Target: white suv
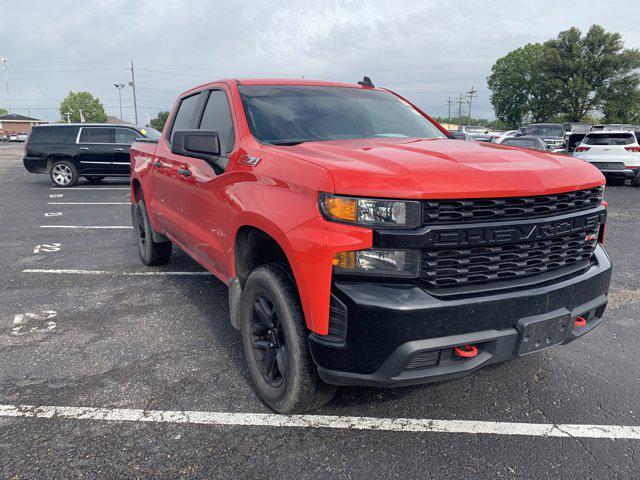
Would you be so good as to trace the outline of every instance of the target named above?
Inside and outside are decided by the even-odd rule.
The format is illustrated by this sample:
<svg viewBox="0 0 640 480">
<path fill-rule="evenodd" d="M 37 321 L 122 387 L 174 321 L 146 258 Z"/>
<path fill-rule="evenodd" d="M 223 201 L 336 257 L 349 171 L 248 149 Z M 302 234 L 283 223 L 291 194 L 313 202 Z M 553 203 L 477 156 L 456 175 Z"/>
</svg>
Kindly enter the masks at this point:
<svg viewBox="0 0 640 480">
<path fill-rule="evenodd" d="M 582 141 L 576 148 L 573 155 L 594 165 L 614 184 L 623 184 L 626 179 L 630 179 L 632 187 L 640 187 L 640 147 L 637 136 L 640 136 L 640 132 L 625 130 L 618 130 L 614 131 L 593 131 L 587 134 Z"/>
</svg>

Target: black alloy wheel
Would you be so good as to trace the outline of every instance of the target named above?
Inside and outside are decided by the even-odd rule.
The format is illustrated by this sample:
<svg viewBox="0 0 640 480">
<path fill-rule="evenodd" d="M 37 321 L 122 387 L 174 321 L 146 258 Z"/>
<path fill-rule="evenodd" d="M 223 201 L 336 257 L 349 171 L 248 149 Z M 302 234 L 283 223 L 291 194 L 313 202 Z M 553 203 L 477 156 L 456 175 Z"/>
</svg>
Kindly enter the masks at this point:
<svg viewBox="0 0 640 480">
<path fill-rule="evenodd" d="M 284 333 L 274 305 L 264 293 L 258 293 L 254 300 L 250 326 L 251 330 L 250 337 L 254 356 L 260 372 L 265 382 L 272 387 L 279 387 L 285 379 L 287 372 L 287 350 Z"/>
</svg>

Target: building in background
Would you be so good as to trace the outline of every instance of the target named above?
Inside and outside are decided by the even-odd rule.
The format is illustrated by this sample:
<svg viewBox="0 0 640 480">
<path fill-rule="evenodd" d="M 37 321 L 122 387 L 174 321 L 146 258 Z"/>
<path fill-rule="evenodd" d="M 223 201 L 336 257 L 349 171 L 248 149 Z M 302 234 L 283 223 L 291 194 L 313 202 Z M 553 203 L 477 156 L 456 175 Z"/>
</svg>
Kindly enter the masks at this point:
<svg viewBox="0 0 640 480">
<path fill-rule="evenodd" d="M 26 133 L 28 134 L 33 126 L 45 124 L 49 122 L 37 119 L 17 114 L 6 114 L 4 115 L 0 115 L 0 133 L 6 135 L 22 133 Z"/>
</svg>

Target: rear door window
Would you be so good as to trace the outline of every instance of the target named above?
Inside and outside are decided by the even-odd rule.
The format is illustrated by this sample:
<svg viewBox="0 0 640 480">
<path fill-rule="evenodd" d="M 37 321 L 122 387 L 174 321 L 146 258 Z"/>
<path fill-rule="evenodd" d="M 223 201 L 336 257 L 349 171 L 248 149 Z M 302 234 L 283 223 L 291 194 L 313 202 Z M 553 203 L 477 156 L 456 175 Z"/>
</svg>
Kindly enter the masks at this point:
<svg viewBox="0 0 640 480">
<path fill-rule="evenodd" d="M 40 127 L 32 129 L 29 139 L 29 143 L 38 144 L 42 144 L 47 143 L 51 144 L 74 143 L 77 135 L 78 130 L 77 127 L 55 126 L 57 127 Z"/>
<path fill-rule="evenodd" d="M 584 145 L 598 146 L 620 146 L 629 145 L 635 143 L 635 138 L 633 134 L 629 133 L 601 133 L 597 134 L 588 134 L 583 140 Z"/>
<path fill-rule="evenodd" d="M 200 97 L 200 93 L 182 99 L 172 123 L 171 130 L 167 133 L 167 138 L 170 142 L 172 132 L 175 130 L 182 130 L 192 128 L 192 122 L 197 105 Z"/>
<path fill-rule="evenodd" d="M 79 142 L 82 143 L 93 143 L 100 144 L 115 143 L 115 128 L 93 128 L 89 127 L 87 128 L 83 127 L 81 131 Z"/>
<path fill-rule="evenodd" d="M 116 128 L 115 135 L 115 143 L 123 145 L 130 145 L 139 138 L 142 138 L 142 136 L 136 132 L 130 129 L 124 128 Z"/>
<path fill-rule="evenodd" d="M 235 137 L 232 118 L 228 100 L 225 92 L 218 90 L 213 90 L 210 95 L 202 117 L 199 129 L 206 130 L 212 130 L 217 132 L 220 140 L 220 153 L 227 154 L 233 150 Z"/>
</svg>

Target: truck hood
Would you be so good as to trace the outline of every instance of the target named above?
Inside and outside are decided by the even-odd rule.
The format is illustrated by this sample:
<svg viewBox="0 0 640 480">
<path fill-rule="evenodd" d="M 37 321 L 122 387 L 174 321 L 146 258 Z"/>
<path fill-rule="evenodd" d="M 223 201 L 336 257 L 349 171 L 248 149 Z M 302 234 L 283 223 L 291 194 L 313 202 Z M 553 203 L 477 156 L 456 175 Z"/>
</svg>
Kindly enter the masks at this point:
<svg viewBox="0 0 640 480">
<path fill-rule="evenodd" d="M 589 188 L 604 184 L 604 178 L 598 170 L 586 162 L 566 156 L 502 146 L 496 144 L 444 139 L 399 139 L 381 138 L 332 141 L 308 142 L 293 146 L 271 146 L 267 148 L 292 155 L 326 168 L 333 178 L 336 193 L 348 195 L 396 198 L 476 198 L 543 195 Z"/>
</svg>

